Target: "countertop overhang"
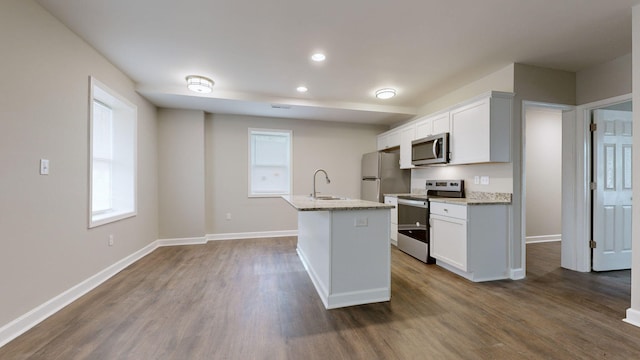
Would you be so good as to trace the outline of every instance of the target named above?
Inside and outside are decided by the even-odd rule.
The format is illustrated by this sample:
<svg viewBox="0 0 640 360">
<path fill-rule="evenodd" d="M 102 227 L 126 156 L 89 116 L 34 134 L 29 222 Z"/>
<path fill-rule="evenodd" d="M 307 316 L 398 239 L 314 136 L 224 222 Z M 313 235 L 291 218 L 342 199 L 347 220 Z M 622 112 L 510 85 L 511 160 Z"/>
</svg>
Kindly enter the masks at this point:
<svg viewBox="0 0 640 360">
<path fill-rule="evenodd" d="M 356 199 L 324 200 L 319 200 L 307 195 L 283 195 L 282 198 L 299 211 L 339 211 L 362 210 L 376 210 L 391 209 L 395 207 L 395 206 L 387 204 Z"/>
</svg>

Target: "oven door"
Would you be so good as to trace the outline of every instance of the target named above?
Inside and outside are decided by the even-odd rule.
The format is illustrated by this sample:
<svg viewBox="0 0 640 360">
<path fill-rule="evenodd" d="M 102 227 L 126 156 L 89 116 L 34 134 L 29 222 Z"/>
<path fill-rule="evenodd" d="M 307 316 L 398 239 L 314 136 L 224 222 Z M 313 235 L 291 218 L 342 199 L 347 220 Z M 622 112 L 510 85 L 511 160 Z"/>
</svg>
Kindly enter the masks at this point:
<svg viewBox="0 0 640 360">
<path fill-rule="evenodd" d="M 428 201 L 424 200 L 415 200 L 398 198 L 398 248 L 402 251 L 426 263 L 429 257 L 428 250 L 429 237 L 428 226 Z"/>
</svg>

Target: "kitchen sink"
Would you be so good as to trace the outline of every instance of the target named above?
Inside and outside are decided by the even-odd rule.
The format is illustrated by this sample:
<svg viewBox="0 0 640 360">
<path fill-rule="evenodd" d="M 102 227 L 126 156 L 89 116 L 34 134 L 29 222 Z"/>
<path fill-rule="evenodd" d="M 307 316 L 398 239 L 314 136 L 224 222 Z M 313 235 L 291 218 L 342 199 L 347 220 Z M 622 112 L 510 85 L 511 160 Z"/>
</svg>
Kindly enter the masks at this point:
<svg viewBox="0 0 640 360">
<path fill-rule="evenodd" d="M 312 197 L 313 199 L 318 200 L 348 200 L 348 199 L 344 197 L 340 197 L 328 195 L 319 195 L 321 196 Z"/>
</svg>

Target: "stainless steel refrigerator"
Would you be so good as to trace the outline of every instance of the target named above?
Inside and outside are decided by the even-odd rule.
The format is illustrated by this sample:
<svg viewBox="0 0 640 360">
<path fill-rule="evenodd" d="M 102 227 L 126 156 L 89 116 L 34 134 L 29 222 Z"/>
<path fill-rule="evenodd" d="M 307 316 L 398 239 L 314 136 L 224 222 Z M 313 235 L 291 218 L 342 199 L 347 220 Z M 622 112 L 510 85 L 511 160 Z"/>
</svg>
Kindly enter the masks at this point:
<svg viewBox="0 0 640 360">
<path fill-rule="evenodd" d="M 362 164 L 361 199 L 376 202 L 384 202 L 384 194 L 391 194 L 410 193 L 411 179 L 410 170 L 401 170 L 399 164 L 399 153 L 395 152 L 373 152 L 362 155 Z"/>
</svg>

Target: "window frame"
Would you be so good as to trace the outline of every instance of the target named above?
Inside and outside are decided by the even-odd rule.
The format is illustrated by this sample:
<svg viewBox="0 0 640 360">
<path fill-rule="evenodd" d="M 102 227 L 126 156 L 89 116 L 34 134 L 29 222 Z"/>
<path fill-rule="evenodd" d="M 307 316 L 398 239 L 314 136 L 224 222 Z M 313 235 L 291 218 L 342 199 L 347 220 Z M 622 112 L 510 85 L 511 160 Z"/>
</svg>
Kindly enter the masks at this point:
<svg viewBox="0 0 640 360">
<path fill-rule="evenodd" d="M 89 88 L 89 156 L 88 160 L 89 164 L 88 223 L 88 228 L 93 228 L 137 215 L 137 106 L 130 102 L 95 78 L 90 75 Z M 111 209 L 93 211 L 94 172 L 94 141 L 93 137 L 94 125 L 94 102 L 111 109 L 112 113 L 111 126 L 112 130 L 111 139 L 111 170 L 110 174 L 111 190 L 110 197 Z"/>
<path fill-rule="evenodd" d="M 293 188 L 293 131 L 285 129 L 250 128 L 248 130 L 248 198 L 270 198 L 279 197 L 283 195 L 291 195 Z M 287 166 L 288 172 L 288 188 L 286 191 L 278 192 L 258 192 L 253 189 L 252 177 L 254 168 L 253 149 L 253 134 L 274 135 L 286 135 L 288 142 L 288 162 Z"/>
</svg>

